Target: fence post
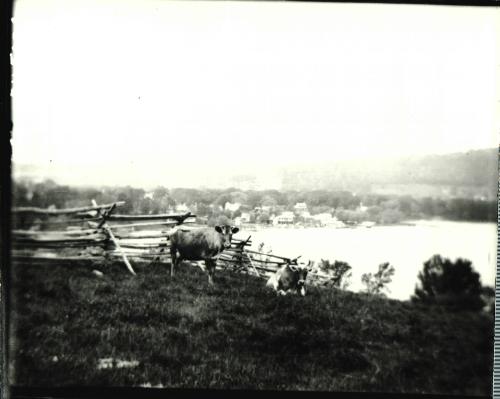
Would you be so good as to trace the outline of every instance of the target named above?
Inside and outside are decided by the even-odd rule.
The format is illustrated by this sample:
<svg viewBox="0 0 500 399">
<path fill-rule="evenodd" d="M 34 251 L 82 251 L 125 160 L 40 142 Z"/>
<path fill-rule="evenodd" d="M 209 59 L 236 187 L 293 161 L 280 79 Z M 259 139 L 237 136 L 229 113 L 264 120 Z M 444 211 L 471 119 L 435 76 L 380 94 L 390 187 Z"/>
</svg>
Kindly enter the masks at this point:
<svg viewBox="0 0 500 399">
<path fill-rule="evenodd" d="M 245 255 L 249 261 L 249 262 L 257 276 L 260 276 L 260 274 L 257 270 L 251 258 L 244 250 L 244 248 L 242 251 Z"/>
<path fill-rule="evenodd" d="M 248 261 L 248 262 L 257 276 L 260 276 L 260 274 L 257 270 L 251 258 L 246 252 L 244 248 L 250 240 L 251 238 L 251 236 L 249 236 L 245 241 L 241 243 L 241 250 L 240 261 L 240 265 L 242 265 L 243 257 L 245 256 Z"/>
<path fill-rule="evenodd" d="M 102 219 L 97 228 L 97 229 L 101 228 L 105 231 L 116 247 L 121 254 L 124 262 L 127 268 L 132 275 L 137 275 L 136 274 L 131 265 L 126 255 L 121 247 L 118 242 L 107 223 L 106 219 L 115 208 L 117 203 L 114 203 L 109 209 L 109 210 L 102 214 Z M 97 206 L 96 200 L 92 199 L 92 205 Z M 97 210 L 98 214 L 101 214 L 100 210 Z"/>
</svg>

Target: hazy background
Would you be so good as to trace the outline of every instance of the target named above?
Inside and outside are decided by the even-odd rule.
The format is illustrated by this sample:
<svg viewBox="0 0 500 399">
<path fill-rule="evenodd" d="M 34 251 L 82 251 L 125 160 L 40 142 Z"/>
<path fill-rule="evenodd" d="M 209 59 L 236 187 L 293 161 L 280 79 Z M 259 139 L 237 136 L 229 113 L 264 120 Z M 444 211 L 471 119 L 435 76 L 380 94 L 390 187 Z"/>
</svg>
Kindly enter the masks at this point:
<svg viewBox="0 0 500 399">
<path fill-rule="evenodd" d="M 491 8 L 366 4 L 314 4 L 271 2 L 85 1 L 20 0 L 15 3 L 13 47 L 13 160 L 15 176 L 50 177 L 61 183 L 82 185 L 123 184 L 151 187 L 158 185 L 222 187 L 230 185 L 256 189 L 271 188 L 286 189 L 298 173 L 308 185 L 341 184 L 321 171 L 353 170 L 379 180 L 398 164 L 406 167 L 399 180 L 409 177 L 408 161 L 427 154 L 443 154 L 498 147 L 498 10 Z M 397 158 L 393 163 L 379 160 Z"/>
</svg>

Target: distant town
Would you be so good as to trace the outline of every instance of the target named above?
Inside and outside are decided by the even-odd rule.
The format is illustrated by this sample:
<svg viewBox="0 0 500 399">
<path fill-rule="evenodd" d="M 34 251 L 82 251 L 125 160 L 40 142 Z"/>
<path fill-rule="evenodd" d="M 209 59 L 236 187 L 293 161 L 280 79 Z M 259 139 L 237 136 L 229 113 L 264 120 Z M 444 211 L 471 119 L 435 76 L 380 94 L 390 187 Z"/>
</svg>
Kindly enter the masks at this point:
<svg viewBox="0 0 500 399">
<path fill-rule="evenodd" d="M 370 227 L 377 225 L 399 224 L 409 220 L 426 219 L 439 219 L 461 221 L 480 221 L 495 222 L 497 215 L 496 201 L 483 198 L 464 198 L 459 196 L 437 197 L 416 197 L 408 195 L 396 195 L 354 192 L 345 190 L 304 190 L 300 191 L 262 190 L 243 190 L 232 187 L 224 189 L 168 188 L 161 186 L 149 191 L 128 186 L 122 187 L 75 187 L 59 184 L 51 180 L 36 182 L 29 179 L 14 179 L 13 184 L 13 206 L 27 206 L 45 208 L 66 208 L 88 206 L 93 198 L 98 203 L 111 203 L 124 200 L 125 205 L 119 209 L 122 214 L 148 215 L 191 212 L 199 223 L 211 225 L 224 221 L 250 229 L 254 226 L 299 227 L 351 227 L 355 226 Z"/>
<path fill-rule="evenodd" d="M 244 225 L 248 227 L 258 226 L 291 227 L 329 227 L 340 228 L 357 226 L 366 227 L 372 227 L 377 223 L 373 221 L 339 220 L 334 211 L 311 214 L 305 202 L 299 202 L 295 204 L 292 211 L 284 210 L 280 207 L 267 205 L 257 206 L 251 211 L 241 211 L 242 207 L 242 203 L 236 203 L 226 202 L 223 209 L 219 206 L 219 211 L 231 212 L 235 216 L 233 220 L 235 225 L 240 226 Z M 171 210 L 178 212 L 190 211 L 184 203 Z M 355 211 L 364 212 L 369 208 L 361 204 Z"/>
</svg>

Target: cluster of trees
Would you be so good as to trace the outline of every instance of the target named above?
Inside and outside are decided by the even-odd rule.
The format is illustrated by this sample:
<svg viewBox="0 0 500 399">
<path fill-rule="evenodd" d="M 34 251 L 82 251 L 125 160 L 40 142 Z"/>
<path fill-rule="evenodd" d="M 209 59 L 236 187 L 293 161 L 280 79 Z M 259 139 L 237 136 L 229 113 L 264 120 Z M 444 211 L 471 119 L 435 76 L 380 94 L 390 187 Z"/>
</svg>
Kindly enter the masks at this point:
<svg viewBox="0 0 500 399">
<path fill-rule="evenodd" d="M 283 211 L 293 211 L 296 204 L 300 202 L 306 203 L 310 214 L 333 213 L 339 220 L 359 222 L 364 221 L 372 221 L 383 224 L 391 224 L 407 219 L 429 218 L 438 217 L 453 220 L 496 221 L 496 202 L 468 199 L 459 199 L 415 198 L 408 196 L 395 196 L 368 194 L 360 195 L 347 191 L 337 191 L 319 190 L 305 191 L 251 190 L 243 191 L 232 188 L 224 189 L 199 189 L 158 187 L 149 192 L 139 188 L 126 187 L 78 188 L 57 184 L 49 179 L 39 183 L 23 180 L 13 183 L 14 206 L 33 206 L 45 208 L 52 206 L 59 208 L 89 205 L 91 199 L 95 199 L 98 203 L 107 203 L 117 201 L 125 201 L 126 205 L 119 211 L 123 213 L 134 214 L 156 214 L 171 211 L 177 205 L 184 204 L 196 214 L 209 220 L 223 215 L 229 219 L 240 216 L 242 212 L 249 212 L 252 222 L 267 223 L 272 213 L 278 214 Z M 242 204 L 240 208 L 234 211 L 224 210 L 226 202 Z M 254 209 L 261 207 L 266 211 Z"/>
<path fill-rule="evenodd" d="M 342 209 L 337 212 L 337 217 L 341 220 L 363 221 L 368 220 L 376 222 L 380 224 L 389 224 L 410 219 L 439 218 L 450 220 L 473 221 L 496 221 L 496 205 L 495 201 L 487 201 L 471 199 L 455 198 L 444 200 L 445 199 L 427 197 L 421 198 L 415 198 L 408 196 L 368 195 L 363 195 L 362 200 L 363 208 L 349 209 Z"/>
<path fill-rule="evenodd" d="M 379 265 L 377 273 L 366 273 L 361 276 L 361 280 L 365 287 L 364 292 L 374 295 L 385 296 L 385 291 L 389 291 L 388 286 L 395 272 L 395 267 L 386 262 L 380 265 Z M 336 260 L 333 262 L 321 258 L 318 268 L 322 273 L 332 276 L 332 278 L 328 283 L 331 287 L 345 290 L 348 288 L 351 282 L 352 272 L 351 274 L 352 267 L 346 262 Z"/>
<path fill-rule="evenodd" d="M 418 276 L 419 281 L 411 298 L 413 303 L 425 306 L 439 306 L 451 311 L 476 311 L 485 310 L 493 315 L 494 311 L 495 291 L 493 287 L 481 285 L 480 276 L 474 269 L 471 261 L 459 258 L 454 262 L 439 255 L 435 255 L 425 262 Z M 365 287 L 364 292 L 379 296 L 386 296 L 386 292 L 395 272 L 395 267 L 386 262 L 379 265 L 377 273 L 366 273 L 361 276 L 361 281 Z M 319 265 L 320 271 L 332 276 L 332 288 L 346 289 L 350 285 L 351 267 L 347 262 L 336 261 L 332 262 L 322 259 Z"/>
</svg>

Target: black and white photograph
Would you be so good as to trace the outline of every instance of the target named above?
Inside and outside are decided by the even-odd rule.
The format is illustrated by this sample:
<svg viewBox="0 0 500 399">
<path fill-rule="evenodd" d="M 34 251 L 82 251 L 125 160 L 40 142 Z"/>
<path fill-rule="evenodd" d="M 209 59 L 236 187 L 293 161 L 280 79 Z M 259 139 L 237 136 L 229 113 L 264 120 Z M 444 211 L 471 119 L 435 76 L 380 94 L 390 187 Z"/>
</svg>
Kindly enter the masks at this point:
<svg viewBox="0 0 500 399">
<path fill-rule="evenodd" d="M 491 396 L 493 387 L 500 83 L 498 8 L 489 7 L 361 3 L 257 1 L 108 0 L 16 0 L 12 9 L 12 191 L 9 283 L 8 380 L 11 387 L 66 388 L 132 388 L 146 391 L 207 390 L 293 391 Z"/>
</svg>

